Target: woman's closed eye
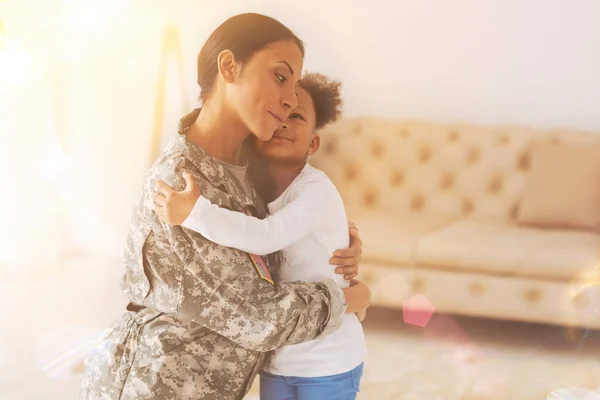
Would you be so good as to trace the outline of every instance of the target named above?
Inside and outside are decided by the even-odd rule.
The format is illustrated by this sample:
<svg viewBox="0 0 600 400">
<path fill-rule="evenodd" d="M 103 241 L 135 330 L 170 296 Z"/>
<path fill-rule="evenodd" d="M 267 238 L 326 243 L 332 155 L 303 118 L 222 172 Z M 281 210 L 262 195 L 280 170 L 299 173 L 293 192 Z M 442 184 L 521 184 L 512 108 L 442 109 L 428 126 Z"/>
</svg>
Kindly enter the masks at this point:
<svg viewBox="0 0 600 400">
<path fill-rule="evenodd" d="M 278 73 L 275 73 L 275 75 L 277 79 L 280 83 L 280 84 L 284 84 L 288 79 L 284 76 Z"/>
</svg>

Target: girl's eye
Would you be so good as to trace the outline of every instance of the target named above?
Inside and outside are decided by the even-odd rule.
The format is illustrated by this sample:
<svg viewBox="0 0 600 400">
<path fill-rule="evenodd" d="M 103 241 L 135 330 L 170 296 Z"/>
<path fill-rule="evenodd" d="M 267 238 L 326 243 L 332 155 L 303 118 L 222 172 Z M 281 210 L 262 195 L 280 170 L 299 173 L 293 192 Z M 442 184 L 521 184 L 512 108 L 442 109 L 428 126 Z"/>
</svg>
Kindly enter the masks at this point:
<svg viewBox="0 0 600 400">
<path fill-rule="evenodd" d="M 280 74 L 276 73 L 275 75 L 278 80 L 279 80 L 281 84 L 285 83 L 287 80 L 288 79 L 284 76 Z"/>
<path fill-rule="evenodd" d="M 302 120 L 306 120 L 305 119 L 301 114 L 298 113 L 294 113 L 290 115 L 290 118 L 298 118 Z"/>
</svg>

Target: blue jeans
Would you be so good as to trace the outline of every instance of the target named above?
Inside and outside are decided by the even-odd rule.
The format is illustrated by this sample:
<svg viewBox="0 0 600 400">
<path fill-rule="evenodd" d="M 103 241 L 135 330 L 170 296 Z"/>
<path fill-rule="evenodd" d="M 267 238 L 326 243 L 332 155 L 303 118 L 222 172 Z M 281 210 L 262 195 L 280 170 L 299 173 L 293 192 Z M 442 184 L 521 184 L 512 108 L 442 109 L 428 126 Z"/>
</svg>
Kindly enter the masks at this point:
<svg viewBox="0 0 600 400">
<path fill-rule="evenodd" d="M 273 375 L 266 372 L 261 372 L 260 377 L 260 400 L 355 400 L 359 389 L 360 382 L 363 372 L 363 362 L 360 365 L 351 371 L 339 374 L 321 377 L 301 377 Z"/>
</svg>

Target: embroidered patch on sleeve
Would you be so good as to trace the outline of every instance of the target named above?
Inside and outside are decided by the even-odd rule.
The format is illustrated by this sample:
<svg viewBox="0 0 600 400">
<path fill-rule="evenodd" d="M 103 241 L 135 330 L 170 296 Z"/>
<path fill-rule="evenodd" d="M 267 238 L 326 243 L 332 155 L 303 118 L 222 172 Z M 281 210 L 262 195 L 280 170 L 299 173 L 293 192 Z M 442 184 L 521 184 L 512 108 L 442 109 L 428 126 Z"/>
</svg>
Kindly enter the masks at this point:
<svg viewBox="0 0 600 400">
<path fill-rule="evenodd" d="M 249 254 L 249 255 L 253 262 L 261 278 L 271 283 L 272 284 L 274 284 L 274 282 L 269 271 L 266 266 L 266 265 L 261 257 L 257 255 L 251 254 Z"/>
</svg>

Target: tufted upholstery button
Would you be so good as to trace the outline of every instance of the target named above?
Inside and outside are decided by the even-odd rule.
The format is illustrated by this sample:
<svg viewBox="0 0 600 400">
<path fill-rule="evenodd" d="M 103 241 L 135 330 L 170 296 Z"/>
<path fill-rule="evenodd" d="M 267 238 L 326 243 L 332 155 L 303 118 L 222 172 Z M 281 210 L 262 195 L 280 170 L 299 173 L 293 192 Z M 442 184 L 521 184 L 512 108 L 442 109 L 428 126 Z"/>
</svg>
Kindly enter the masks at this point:
<svg viewBox="0 0 600 400">
<path fill-rule="evenodd" d="M 367 191 L 364 196 L 364 205 L 368 207 L 374 207 L 377 201 L 377 196 L 375 192 L 373 191 Z"/>
<path fill-rule="evenodd" d="M 412 211 L 419 211 L 423 209 L 425 202 L 425 200 L 423 196 L 419 194 L 415 194 L 412 198 L 410 202 L 410 207 Z"/>
<path fill-rule="evenodd" d="M 371 146 L 371 153 L 373 157 L 377 159 L 381 157 L 384 151 L 383 145 L 379 142 L 373 142 Z"/>
<path fill-rule="evenodd" d="M 514 220 L 517 218 L 519 209 L 519 205 L 520 204 L 516 203 L 510 208 L 509 213 L 509 219 L 513 219 Z"/>
<path fill-rule="evenodd" d="M 560 139 L 556 136 L 551 136 L 550 138 L 550 142 L 555 145 L 560 143 Z"/>
<path fill-rule="evenodd" d="M 464 216 L 469 215 L 473 212 L 474 208 L 473 202 L 471 200 L 467 199 L 463 199 L 462 204 L 462 212 Z"/>
<path fill-rule="evenodd" d="M 469 287 L 469 293 L 474 297 L 480 298 L 485 292 L 485 289 L 483 285 L 479 283 L 472 283 Z"/>
<path fill-rule="evenodd" d="M 404 181 L 404 173 L 401 171 L 397 170 L 397 171 L 392 172 L 391 180 L 390 184 L 393 186 L 400 186 Z"/>
<path fill-rule="evenodd" d="M 420 149 L 419 154 L 419 161 L 424 164 L 428 162 L 431 158 L 432 154 L 431 148 L 427 146 L 424 146 Z"/>
<path fill-rule="evenodd" d="M 426 287 L 426 281 L 424 278 L 420 277 L 415 277 L 412 283 L 412 291 L 416 293 L 421 293 L 425 291 Z"/>
<path fill-rule="evenodd" d="M 375 280 L 374 278 L 375 278 L 373 273 L 367 269 L 366 269 L 362 271 L 361 271 L 359 279 L 363 281 L 364 283 L 368 285 L 372 285 L 373 284 Z"/>
<path fill-rule="evenodd" d="M 402 138 L 407 139 L 410 135 L 410 131 L 407 129 L 401 129 L 399 133 Z"/>
<path fill-rule="evenodd" d="M 524 296 L 526 301 L 530 304 L 534 304 L 539 302 L 542 299 L 543 295 L 540 289 L 534 288 L 530 288 L 524 292 Z"/>
<path fill-rule="evenodd" d="M 530 166 L 530 155 L 528 151 L 522 153 L 519 157 L 517 161 L 517 166 L 519 170 L 524 172 L 529 170 Z"/>
<path fill-rule="evenodd" d="M 357 166 L 353 164 L 349 164 L 346 169 L 345 172 L 345 177 L 347 181 L 351 181 L 355 180 L 358 175 L 358 168 Z"/>
<path fill-rule="evenodd" d="M 500 133 L 498 137 L 498 141 L 497 139 L 499 145 L 507 145 L 509 142 L 510 141 L 508 136 L 506 134 Z"/>
<path fill-rule="evenodd" d="M 445 191 L 448 191 L 452 189 L 454 185 L 455 178 L 454 177 L 451 173 L 447 172 L 442 175 L 442 177 L 440 181 L 440 188 Z"/>
<path fill-rule="evenodd" d="M 330 154 L 334 152 L 335 148 L 335 142 L 331 140 L 328 140 L 325 144 L 324 148 L 323 150 L 325 154 Z"/>
<path fill-rule="evenodd" d="M 479 148 L 474 147 L 469 150 L 467 158 L 468 165 L 472 165 L 478 162 L 481 156 L 481 152 Z"/>
<path fill-rule="evenodd" d="M 459 135 L 457 131 L 455 130 L 453 130 L 449 132 L 448 136 L 448 140 L 450 143 L 454 143 L 458 141 L 459 137 Z"/>
<path fill-rule="evenodd" d="M 357 124 L 354 125 L 352 129 L 352 133 L 356 135 L 360 135 L 362 133 L 362 129 L 361 125 L 357 123 Z"/>
<path fill-rule="evenodd" d="M 494 175 L 487 185 L 487 189 L 488 193 L 493 194 L 497 194 L 501 191 L 503 186 L 503 182 L 502 178 L 498 175 Z"/>
<path fill-rule="evenodd" d="M 573 296 L 572 301 L 575 307 L 576 308 L 580 310 L 584 308 L 588 305 L 588 296 L 587 296 L 585 291 L 579 291 Z"/>
</svg>

